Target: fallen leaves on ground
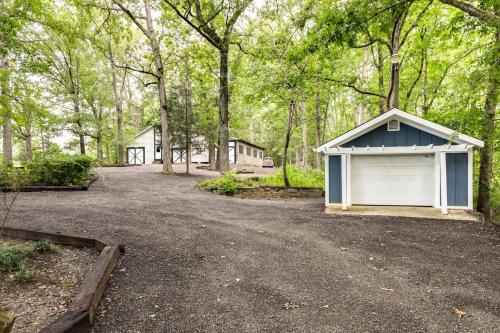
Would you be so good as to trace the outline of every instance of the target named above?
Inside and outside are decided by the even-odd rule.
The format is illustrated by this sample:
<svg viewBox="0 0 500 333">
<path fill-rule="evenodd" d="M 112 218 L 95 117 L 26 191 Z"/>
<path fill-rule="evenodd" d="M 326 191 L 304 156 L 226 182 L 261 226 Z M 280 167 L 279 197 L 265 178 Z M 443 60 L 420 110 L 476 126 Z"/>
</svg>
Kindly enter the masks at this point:
<svg viewBox="0 0 500 333">
<path fill-rule="evenodd" d="M 283 305 L 283 309 L 288 310 L 292 310 L 300 307 L 299 306 L 299 305 L 287 302 Z"/>
<path fill-rule="evenodd" d="M 460 320 L 463 317 L 467 316 L 467 313 L 465 311 L 457 309 L 458 308 L 454 308 L 455 315 L 456 313 Z"/>
</svg>

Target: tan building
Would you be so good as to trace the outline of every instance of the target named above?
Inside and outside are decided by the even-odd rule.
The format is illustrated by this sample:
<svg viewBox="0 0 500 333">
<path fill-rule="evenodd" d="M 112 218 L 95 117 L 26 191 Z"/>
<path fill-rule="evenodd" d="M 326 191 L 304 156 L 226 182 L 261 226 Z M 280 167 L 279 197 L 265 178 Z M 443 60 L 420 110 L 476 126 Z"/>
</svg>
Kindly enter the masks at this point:
<svg viewBox="0 0 500 333">
<path fill-rule="evenodd" d="M 247 166 L 262 167 L 265 149 L 259 146 L 241 139 L 229 139 L 229 153 L 230 163 L 239 166 Z"/>
</svg>

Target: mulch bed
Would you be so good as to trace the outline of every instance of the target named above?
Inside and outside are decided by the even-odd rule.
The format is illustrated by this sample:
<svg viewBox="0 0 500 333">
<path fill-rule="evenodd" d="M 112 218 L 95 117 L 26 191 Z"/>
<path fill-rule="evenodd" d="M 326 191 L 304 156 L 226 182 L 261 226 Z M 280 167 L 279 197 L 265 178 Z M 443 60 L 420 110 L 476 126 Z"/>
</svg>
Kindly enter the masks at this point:
<svg viewBox="0 0 500 333">
<path fill-rule="evenodd" d="M 14 324 L 13 332 L 21 333 L 38 331 L 52 322 L 68 310 L 69 304 L 78 291 L 81 284 L 85 277 L 92 269 L 99 253 L 96 248 L 78 248 L 58 245 L 56 253 L 45 253 L 29 255 L 24 261 L 28 270 L 36 275 L 36 282 L 21 283 L 14 281 L 14 273 L 0 273 L 0 308 L 9 312 L 14 313 L 17 317 Z M 0 237 L 0 245 L 27 245 L 34 242 L 29 241 Z"/>
</svg>

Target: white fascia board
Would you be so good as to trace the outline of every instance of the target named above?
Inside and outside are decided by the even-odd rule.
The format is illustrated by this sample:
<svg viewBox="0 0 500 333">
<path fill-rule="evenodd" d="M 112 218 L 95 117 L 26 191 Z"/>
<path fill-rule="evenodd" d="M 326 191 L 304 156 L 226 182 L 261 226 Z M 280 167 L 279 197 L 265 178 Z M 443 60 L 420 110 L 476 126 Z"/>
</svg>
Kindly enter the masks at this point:
<svg viewBox="0 0 500 333">
<path fill-rule="evenodd" d="M 353 139 L 369 131 L 377 125 L 382 122 L 393 116 L 394 109 L 383 114 L 355 128 L 324 144 L 317 148 L 317 151 L 322 152 L 327 148 L 340 145 L 345 142 Z"/>
<path fill-rule="evenodd" d="M 484 142 L 480 140 L 464 134 L 456 132 L 451 129 L 417 116 L 396 109 L 392 109 L 396 111 L 396 118 L 400 118 L 409 122 L 409 124 L 417 128 L 435 135 L 443 137 L 443 136 L 448 139 L 452 138 L 459 142 L 476 146 L 481 148 L 484 146 Z"/>
<path fill-rule="evenodd" d="M 465 144 L 461 145 L 444 145 L 436 146 L 432 145 L 424 146 L 409 146 L 387 147 L 360 147 L 344 148 L 340 147 L 332 148 L 327 148 L 324 153 L 328 155 L 337 154 L 364 154 L 373 155 L 378 154 L 382 155 L 393 154 L 424 154 L 440 152 L 467 152 L 472 147 Z"/>
<path fill-rule="evenodd" d="M 124 142 L 125 144 L 133 140 L 150 130 L 150 129 L 154 127 L 154 125 L 152 125 L 148 127 L 143 130 L 134 136 L 128 139 Z"/>
<path fill-rule="evenodd" d="M 484 142 L 475 138 L 459 133 L 440 125 L 397 109 L 393 109 L 379 116 L 328 142 L 322 145 L 315 150 L 318 152 L 325 152 L 327 148 L 339 146 L 368 132 L 380 125 L 392 119 L 396 119 L 405 122 L 414 127 L 432 134 L 449 139 L 455 136 L 454 140 L 460 143 L 472 145 L 479 147 L 484 147 Z"/>
</svg>

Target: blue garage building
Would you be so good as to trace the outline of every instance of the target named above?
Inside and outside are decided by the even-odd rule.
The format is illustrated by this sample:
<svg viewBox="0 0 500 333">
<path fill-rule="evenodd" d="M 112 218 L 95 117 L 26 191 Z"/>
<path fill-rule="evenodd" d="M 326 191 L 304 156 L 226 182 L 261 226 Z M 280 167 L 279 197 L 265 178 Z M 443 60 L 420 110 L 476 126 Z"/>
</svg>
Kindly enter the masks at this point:
<svg viewBox="0 0 500 333">
<path fill-rule="evenodd" d="M 473 202 L 473 180 L 472 176 L 473 166 L 473 149 L 483 147 L 482 141 L 416 116 L 397 109 L 393 109 L 318 147 L 317 151 L 326 154 L 325 201 L 326 206 L 340 206 L 345 210 L 352 205 L 425 206 L 440 208 L 443 214 L 447 214 L 448 209 L 472 209 Z"/>
</svg>

